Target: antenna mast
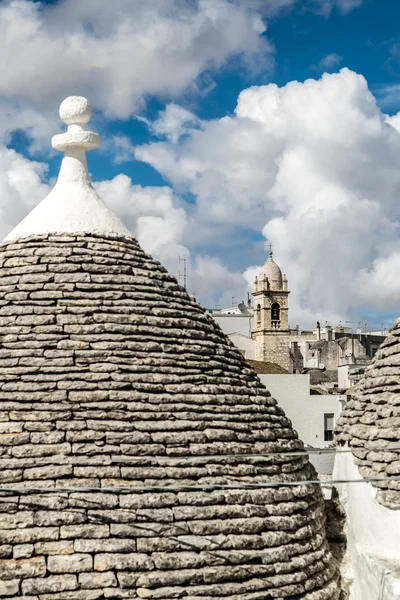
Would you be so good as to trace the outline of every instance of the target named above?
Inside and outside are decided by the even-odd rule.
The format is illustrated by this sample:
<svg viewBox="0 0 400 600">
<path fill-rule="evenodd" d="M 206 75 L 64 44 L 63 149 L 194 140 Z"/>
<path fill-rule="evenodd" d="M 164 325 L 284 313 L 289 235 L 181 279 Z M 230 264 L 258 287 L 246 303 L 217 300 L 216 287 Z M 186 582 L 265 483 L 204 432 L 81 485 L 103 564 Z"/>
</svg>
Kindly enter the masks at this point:
<svg viewBox="0 0 400 600">
<path fill-rule="evenodd" d="M 181 258 L 179 255 L 179 281 L 180 283 L 182 277 L 183 279 L 183 286 L 186 290 L 187 286 L 187 259 L 185 258 Z M 183 273 L 181 273 L 180 268 L 181 263 L 183 263 Z"/>
</svg>

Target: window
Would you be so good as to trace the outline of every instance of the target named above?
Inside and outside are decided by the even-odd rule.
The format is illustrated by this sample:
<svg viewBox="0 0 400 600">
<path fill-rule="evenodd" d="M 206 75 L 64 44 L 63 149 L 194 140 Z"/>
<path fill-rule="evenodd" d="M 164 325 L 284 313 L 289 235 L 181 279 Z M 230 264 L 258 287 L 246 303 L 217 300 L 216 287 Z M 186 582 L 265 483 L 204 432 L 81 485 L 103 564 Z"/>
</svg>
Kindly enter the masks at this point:
<svg viewBox="0 0 400 600">
<path fill-rule="evenodd" d="M 280 321 L 280 307 L 278 303 L 273 303 L 271 307 L 271 321 Z"/>
<path fill-rule="evenodd" d="M 257 306 L 257 323 L 258 325 L 261 324 L 261 306 L 259 303 Z"/>
<path fill-rule="evenodd" d="M 332 413 L 326 413 L 328 414 L 324 414 L 324 441 L 331 441 L 333 440 L 334 420 L 334 414 Z"/>
</svg>

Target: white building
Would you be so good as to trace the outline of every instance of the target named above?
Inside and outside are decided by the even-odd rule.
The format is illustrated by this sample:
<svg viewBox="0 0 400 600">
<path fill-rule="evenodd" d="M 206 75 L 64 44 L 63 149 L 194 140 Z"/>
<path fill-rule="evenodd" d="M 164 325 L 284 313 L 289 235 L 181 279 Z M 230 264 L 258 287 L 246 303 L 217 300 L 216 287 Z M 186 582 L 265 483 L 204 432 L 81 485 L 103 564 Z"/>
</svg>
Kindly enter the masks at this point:
<svg viewBox="0 0 400 600">
<path fill-rule="evenodd" d="M 290 374 L 286 375 L 278 374 L 259 375 L 260 379 L 280 405 L 291 420 L 294 427 L 305 444 L 314 448 L 325 448 L 333 445 L 333 431 L 346 400 L 346 395 L 319 395 L 310 393 L 310 375 Z M 310 459 L 320 474 L 332 474 L 334 459 L 334 454 L 328 455 L 321 455 L 313 454 Z"/>
<path fill-rule="evenodd" d="M 255 359 L 255 344 L 252 338 L 253 320 L 253 309 L 248 301 L 247 305 L 243 302 L 230 308 L 220 309 L 214 309 L 209 311 L 212 316 L 221 328 L 224 333 L 229 337 L 236 347 L 240 349 L 245 358 L 250 359 Z"/>
<path fill-rule="evenodd" d="M 213 318 L 218 323 L 222 330 L 226 335 L 230 335 L 236 333 L 244 336 L 252 340 L 253 318 L 253 310 L 251 306 L 246 305 L 243 301 L 236 306 L 230 308 L 220 309 L 214 309 L 209 311 Z"/>
<path fill-rule="evenodd" d="M 363 377 L 367 366 L 358 364 L 350 364 L 346 365 L 340 365 L 338 368 L 338 385 L 339 389 L 348 389 L 355 386 Z"/>
</svg>

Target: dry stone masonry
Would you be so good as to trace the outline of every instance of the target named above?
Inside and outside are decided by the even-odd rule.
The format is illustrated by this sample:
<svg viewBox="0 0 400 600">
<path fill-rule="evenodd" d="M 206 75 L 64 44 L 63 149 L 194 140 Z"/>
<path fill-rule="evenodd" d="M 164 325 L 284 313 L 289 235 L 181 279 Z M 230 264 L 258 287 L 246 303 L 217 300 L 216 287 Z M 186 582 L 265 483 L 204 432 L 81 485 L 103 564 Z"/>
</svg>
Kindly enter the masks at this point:
<svg viewBox="0 0 400 600">
<path fill-rule="evenodd" d="M 11 235 L 0 247 L 0 597 L 39 600 L 145 599 L 156 600 L 269 600 L 274 599 L 337 600 L 337 571 L 325 540 L 324 505 L 319 485 L 304 483 L 290 487 L 289 483 L 316 478 L 306 456 L 290 453 L 303 448 L 289 420 L 218 326 L 160 264 L 144 253 L 133 238 L 108 232 L 106 223 L 92 215 L 93 231 L 74 232 L 73 214 L 66 219 L 68 195 L 64 190 L 55 200 L 68 230 L 67 234 L 52 216 L 56 233 L 37 231 L 48 226 L 39 219 L 25 220 L 19 236 Z M 73 167 L 68 174 L 63 163 L 65 186 L 79 194 L 84 214 L 88 195 L 92 207 L 97 201 L 84 175 L 79 183 L 76 173 L 85 165 L 78 146 L 84 135 L 69 134 L 66 157 Z M 274 488 L 259 486 L 273 482 L 282 482 Z M 114 217 L 112 232 L 120 227 Z"/>
<path fill-rule="evenodd" d="M 387 481 L 371 482 L 377 489 L 377 501 L 389 508 L 400 508 L 400 481 L 390 480 L 391 476 L 400 476 L 400 470 L 400 321 L 399 319 L 376 354 L 362 381 L 358 385 L 342 413 L 336 429 L 336 440 L 339 445 L 348 444 L 352 450 L 361 475 L 366 478 L 387 478 Z"/>
</svg>

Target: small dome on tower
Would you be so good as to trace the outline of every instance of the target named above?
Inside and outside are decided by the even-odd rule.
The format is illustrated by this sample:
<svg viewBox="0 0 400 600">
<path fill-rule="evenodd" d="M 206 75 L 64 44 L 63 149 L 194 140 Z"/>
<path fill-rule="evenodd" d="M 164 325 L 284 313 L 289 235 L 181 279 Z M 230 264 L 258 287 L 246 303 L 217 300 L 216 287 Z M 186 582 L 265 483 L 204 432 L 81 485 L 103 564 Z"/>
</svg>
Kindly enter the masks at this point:
<svg viewBox="0 0 400 600">
<path fill-rule="evenodd" d="M 283 283 L 282 274 L 281 270 L 277 264 L 273 259 L 273 254 L 272 250 L 270 250 L 268 259 L 262 268 L 260 272 L 259 279 L 262 280 L 266 277 L 269 281 L 270 289 L 278 291 L 283 289 Z"/>
</svg>

